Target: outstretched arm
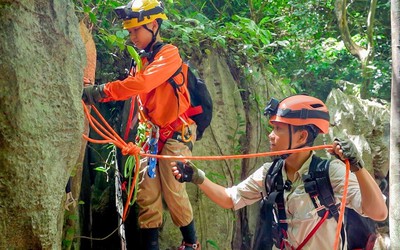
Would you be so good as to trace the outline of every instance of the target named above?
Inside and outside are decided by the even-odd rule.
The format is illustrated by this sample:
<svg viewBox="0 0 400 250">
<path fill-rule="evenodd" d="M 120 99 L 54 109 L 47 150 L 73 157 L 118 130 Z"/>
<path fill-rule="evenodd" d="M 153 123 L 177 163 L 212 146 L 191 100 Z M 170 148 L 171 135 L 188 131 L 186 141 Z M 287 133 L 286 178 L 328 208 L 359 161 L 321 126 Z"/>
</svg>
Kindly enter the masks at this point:
<svg viewBox="0 0 400 250">
<path fill-rule="evenodd" d="M 226 188 L 213 182 L 206 177 L 203 183 L 198 185 L 199 188 L 215 203 L 221 207 L 225 209 L 230 209 L 234 207 L 233 202 L 231 198 L 226 192 Z"/>
<path fill-rule="evenodd" d="M 199 169 L 190 162 L 185 163 L 179 162 L 172 162 L 172 172 L 176 179 L 181 182 L 191 182 L 197 184 L 200 189 L 215 203 L 221 207 L 227 209 L 233 208 L 233 202 L 230 196 L 226 193 L 226 188 L 213 182 L 206 177 L 203 171 Z"/>
<path fill-rule="evenodd" d="M 357 150 L 354 144 L 350 140 L 346 140 L 334 139 L 333 147 L 329 152 L 337 157 L 342 160 L 348 159 L 350 164 L 351 171 L 356 175 L 359 184 L 361 195 L 361 203 L 364 214 L 374 220 L 378 221 L 382 221 L 386 219 L 388 215 L 388 211 L 383 196 L 379 187 L 374 179 L 365 168 L 363 168 L 364 163 L 359 155 Z"/>
</svg>

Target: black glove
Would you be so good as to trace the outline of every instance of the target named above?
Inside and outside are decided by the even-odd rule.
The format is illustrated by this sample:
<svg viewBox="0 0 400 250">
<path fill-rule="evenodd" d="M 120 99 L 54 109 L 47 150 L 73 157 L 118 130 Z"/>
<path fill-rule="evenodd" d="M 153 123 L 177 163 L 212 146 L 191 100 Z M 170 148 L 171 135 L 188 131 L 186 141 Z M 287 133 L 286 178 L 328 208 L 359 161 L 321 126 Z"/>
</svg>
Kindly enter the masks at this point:
<svg viewBox="0 0 400 250">
<path fill-rule="evenodd" d="M 205 173 L 201 170 L 196 167 L 193 163 L 189 161 L 185 163 L 181 162 L 178 161 L 176 165 L 178 170 L 181 175 L 181 177 L 177 180 L 182 183 L 185 182 L 191 182 L 195 184 L 202 184 L 204 181 L 205 177 Z"/>
<path fill-rule="evenodd" d="M 103 84 L 101 85 L 93 85 L 85 86 L 83 90 L 82 96 L 82 100 L 88 105 L 92 105 L 98 102 L 102 99 L 107 97 L 103 90 L 105 85 Z"/>
<path fill-rule="evenodd" d="M 343 152 L 343 157 L 349 160 L 351 173 L 352 172 L 356 172 L 362 168 L 364 167 L 364 163 L 360 156 L 356 147 L 353 143 L 353 142 L 347 139 L 343 140 L 336 138 L 333 140 L 338 143 L 338 144 L 341 148 Z"/>
</svg>

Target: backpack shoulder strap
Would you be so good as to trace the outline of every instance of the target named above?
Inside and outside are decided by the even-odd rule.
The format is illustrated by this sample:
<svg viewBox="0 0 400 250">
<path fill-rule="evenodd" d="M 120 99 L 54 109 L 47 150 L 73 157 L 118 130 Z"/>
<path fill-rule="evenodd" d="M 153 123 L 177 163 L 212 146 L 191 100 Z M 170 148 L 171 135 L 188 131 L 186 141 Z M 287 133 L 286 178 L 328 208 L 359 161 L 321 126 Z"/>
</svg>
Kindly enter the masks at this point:
<svg viewBox="0 0 400 250">
<path fill-rule="evenodd" d="M 166 45 L 166 43 L 160 42 L 156 42 L 153 46 L 153 50 L 150 52 L 145 52 L 141 53 L 141 57 L 147 57 L 147 59 L 149 63 L 153 62 L 155 57 L 160 50 Z"/>
<path fill-rule="evenodd" d="M 326 210 L 329 210 L 329 214 L 328 219 L 334 217 L 335 220 L 338 221 L 339 215 L 339 208 L 340 204 L 336 204 L 332 187 L 329 175 L 330 159 L 323 159 L 317 156 L 313 155 L 311 163 L 309 169 L 309 173 L 303 177 L 304 184 L 306 192 L 309 193 L 310 197 L 313 202 L 315 207 L 318 211 L 318 215 L 322 217 Z M 345 227 L 343 226 L 341 230 L 342 247 L 343 249 L 346 240 Z"/>
<path fill-rule="evenodd" d="M 178 110 L 179 108 L 179 94 L 178 96 L 179 87 L 183 86 L 186 80 L 184 74 L 183 77 L 183 82 L 178 84 L 173 78 L 179 74 L 183 74 L 182 71 L 182 64 L 177 70 L 167 81 L 169 83 L 170 83 L 174 90 L 174 94 L 178 100 Z M 154 61 L 155 57 L 160 50 L 166 45 L 166 43 L 160 42 L 156 42 L 153 46 L 153 50 L 150 52 L 143 52 L 141 55 L 141 57 L 147 57 L 148 62 L 150 63 Z"/>
<path fill-rule="evenodd" d="M 313 202 L 315 207 L 318 211 L 318 214 L 321 218 L 324 214 L 325 210 L 329 210 L 330 212 L 329 218 L 333 217 L 338 221 L 339 211 L 338 206 L 335 200 L 329 176 L 329 172 L 330 160 L 326 159 L 321 159 L 320 157 L 313 155 L 311 163 L 309 167 L 309 172 L 302 177 L 304 182 L 305 192 L 309 193 L 310 197 Z"/>
<path fill-rule="evenodd" d="M 265 180 L 265 188 L 268 195 L 261 200 L 260 213 L 259 228 L 256 235 L 254 245 L 255 249 L 272 249 L 273 245 L 280 247 L 281 240 L 284 238 L 284 234 L 282 230 L 287 231 L 287 224 L 280 221 L 286 221 L 286 216 L 284 204 L 284 186 L 282 174 L 282 168 L 285 162 L 281 159 L 276 159 L 269 168 Z"/>
</svg>

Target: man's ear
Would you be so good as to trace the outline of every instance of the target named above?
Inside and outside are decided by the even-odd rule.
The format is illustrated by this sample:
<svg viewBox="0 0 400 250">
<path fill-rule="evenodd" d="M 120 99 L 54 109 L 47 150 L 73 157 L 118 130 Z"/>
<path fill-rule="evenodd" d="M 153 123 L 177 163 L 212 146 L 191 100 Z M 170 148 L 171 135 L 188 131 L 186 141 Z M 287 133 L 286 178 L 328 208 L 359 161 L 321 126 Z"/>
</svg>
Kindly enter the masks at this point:
<svg viewBox="0 0 400 250">
<path fill-rule="evenodd" d="M 305 130 L 301 130 L 300 133 L 299 139 L 301 143 L 306 143 L 307 141 L 308 135 L 308 131 L 304 129 Z"/>
<path fill-rule="evenodd" d="M 159 26 L 158 22 L 156 21 L 158 20 L 154 20 L 150 23 L 151 25 L 150 29 L 153 29 L 151 30 L 156 31 Z"/>
</svg>

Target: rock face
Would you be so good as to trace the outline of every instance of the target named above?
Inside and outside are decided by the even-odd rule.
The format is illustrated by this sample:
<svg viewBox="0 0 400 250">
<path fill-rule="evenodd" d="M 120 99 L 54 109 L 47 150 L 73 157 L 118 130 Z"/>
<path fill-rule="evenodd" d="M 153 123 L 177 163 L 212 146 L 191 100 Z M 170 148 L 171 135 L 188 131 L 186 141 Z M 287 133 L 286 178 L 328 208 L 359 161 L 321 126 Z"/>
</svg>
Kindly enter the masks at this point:
<svg viewBox="0 0 400 250">
<path fill-rule="evenodd" d="M 85 52 L 79 32 L 79 26 L 71 1 L 38 0 L 34 1 L 0 0 L 0 107 L 0 222 L 0 249 L 60 249 L 66 183 L 79 155 L 84 121 L 81 103 L 82 78 L 85 59 Z"/>
<path fill-rule="evenodd" d="M 390 111 L 389 107 L 380 103 L 361 99 L 353 96 L 349 96 L 337 89 L 333 89 L 327 99 L 326 104 L 329 110 L 331 118 L 331 126 L 327 143 L 331 143 L 334 137 L 347 137 L 353 141 L 357 147 L 364 161 L 366 169 L 379 181 L 386 177 L 389 167 L 389 139 Z"/>
</svg>

